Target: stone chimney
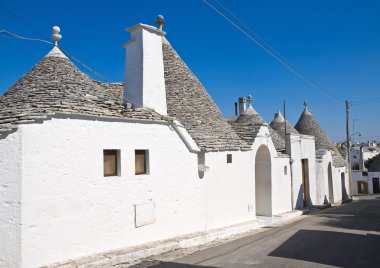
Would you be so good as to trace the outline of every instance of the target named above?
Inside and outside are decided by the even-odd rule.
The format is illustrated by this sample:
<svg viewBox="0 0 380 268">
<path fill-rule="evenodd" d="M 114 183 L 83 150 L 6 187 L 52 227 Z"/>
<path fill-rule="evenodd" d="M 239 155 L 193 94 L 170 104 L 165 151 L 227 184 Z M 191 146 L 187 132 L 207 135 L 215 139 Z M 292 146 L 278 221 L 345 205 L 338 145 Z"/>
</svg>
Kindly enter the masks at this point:
<svg viewBox="0 0 380 268">
<path fill-rule="evenodd" d="M 166 92 L 165 88 L 164 69 L 162 45 L 162 38 L 166 34 L 161 30 L 163 23 L 163 17 L 158 15 L 158 22 L 159 28 L 143 24 L 138 24 L 124 31 L 131 32 L 131 40 L 124 44 L 126 51 L 125 83 L 123 100 L 124 104 L 130 103 L 135 107 L 143 107 L 150 108 L 163 115 L 167 115 Z"/>
<path fill-rule="evenodd" d="M 246 109 L 246 98 L 244 97 L 239 97 L 239 114 L 244 114 Z"/>
</svg>

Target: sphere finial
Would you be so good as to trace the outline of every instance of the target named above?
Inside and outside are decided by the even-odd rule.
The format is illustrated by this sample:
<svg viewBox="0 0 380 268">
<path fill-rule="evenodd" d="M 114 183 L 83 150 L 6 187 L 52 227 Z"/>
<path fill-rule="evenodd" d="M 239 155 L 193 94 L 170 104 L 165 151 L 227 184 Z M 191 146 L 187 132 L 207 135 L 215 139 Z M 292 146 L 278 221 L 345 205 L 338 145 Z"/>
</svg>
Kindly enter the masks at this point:
<svg viewBox="0 0 380 268">
<path fill-rule="evenodd" d="M 248 99 L 247 97 L 248 101 L 248 102 L 251 106 L 252 102 L 252 99 L 253 101 L 252 96 L 253 95 L 248 95 Z"/>
<path fill-rule="evenodd" d="M 52 29 L 52 33 L 51 38 L 55 41 L 54 45 L 57 46 L 58 46 L 58 40 L 59 42 L 62 38 L 62 35 L 58 33 L 60 33 L 60 27 L 57 26 L 53 26 Z"/>
<path fill-rule="evenodd" d="M 165 25 L 164 18 L 162 15 L 158 15 L 157 17 L 157 21 L 156 23 L 158 27 L 159 30 L 162 30 L 164 23 Z"/>
</svg>

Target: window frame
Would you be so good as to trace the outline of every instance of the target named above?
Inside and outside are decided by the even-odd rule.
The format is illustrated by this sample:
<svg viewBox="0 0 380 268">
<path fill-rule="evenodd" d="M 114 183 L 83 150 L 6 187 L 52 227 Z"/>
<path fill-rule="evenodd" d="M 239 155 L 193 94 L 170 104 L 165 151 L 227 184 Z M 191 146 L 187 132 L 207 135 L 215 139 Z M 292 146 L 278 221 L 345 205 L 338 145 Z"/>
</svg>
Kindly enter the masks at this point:
<svg viewBox="0 0 380 268">
<path fill-rule="evenodd" d="M 227 154 L 227 164 L 232 164 L 233 160 L 232 154 Z"/>
<path fill-rule="evenodd" d="M 135 149 L 135 175 L 138 176 L 144 175 L 148 175 L 150 174 L 149 163 L 149 150 L 147 149 Z M 142 172 L 137 172 L 137 156 L 140 154 L 137 154 L 142 152 L 145 152 L 143 153 L 144 157 L 144 171 Z M 140 155 L 142 155 L 141 153 Z"/>
<path fill-rule="evenodd" d="M 121 170 L 120 159 L 121 161 L 120 154 L 120 149 L 103 149 L 103 177 L 116 177 L 120 176 Z M 114 165 L 115 172 L 111 174 L 106 174 L 106 168 L 105 164 L 107 153 L 110 155 L 115 156 L 115 167 Z M 112 154 L 109 153 L 112 152 Z"/>
</svg>

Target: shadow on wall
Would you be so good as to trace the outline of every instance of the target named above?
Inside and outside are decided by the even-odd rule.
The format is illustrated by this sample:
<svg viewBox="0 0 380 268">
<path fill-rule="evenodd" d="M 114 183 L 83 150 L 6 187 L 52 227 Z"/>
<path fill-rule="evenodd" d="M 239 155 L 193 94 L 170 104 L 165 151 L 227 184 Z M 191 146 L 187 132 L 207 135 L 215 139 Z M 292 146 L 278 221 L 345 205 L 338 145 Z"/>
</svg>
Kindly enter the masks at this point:
<svg viewBox="0 0 380 268">
<path fill-rule="evenodd" d="M 341 267 L 371 267 L 373 264 L 378 262 L 378 250 L 380 247 L 380 236 L 371 234 L 363 235 L 327 231 L 307 230 L 300 230 L 280 246 L 269 254 L 268 256 L 270 256 L 293 259 Z"/>
<path fill-rule="evenodd" d="M 342 201 L 348 200 L 349 198 L 347 192 L 347 190 L 345 180 L 345 173 L 341 173 L 341 178 L 342 194 Z"/>
<path fill-rule="evenodd" d="M 348 206 L 343 206 L 338 209 L 340 210 L 331 209 L 333 210 L 325 210 L 318 213 L 318 216 L 328 219 L 321 224 L 328 226 L 347 229 L 369 231 L 376 231 L 380 232 L 380 203 L 375 199 L 373 200 L 361 200 L 359 206 L 359 202 L 352 203 Z M 363 203 L 365 205 L 363 210 L 359 209 L 359 207 L 363 207 Z M 380 237 L 377 238 L 380 240 Z"/>
<path fill-rule="evenodd" d="M 295 208 L 298 209 L 302 209 L 308 207 L 313 207 L 313 203 L 310 197 L 310 195 L 306 194 L 306 205 L 303 204 L 305 204 L 304 200 L 304 196 L 303 191 L 304 193 L 304 188 L 303 184 L 301 184 L 299 189 Z"/>
</svg>

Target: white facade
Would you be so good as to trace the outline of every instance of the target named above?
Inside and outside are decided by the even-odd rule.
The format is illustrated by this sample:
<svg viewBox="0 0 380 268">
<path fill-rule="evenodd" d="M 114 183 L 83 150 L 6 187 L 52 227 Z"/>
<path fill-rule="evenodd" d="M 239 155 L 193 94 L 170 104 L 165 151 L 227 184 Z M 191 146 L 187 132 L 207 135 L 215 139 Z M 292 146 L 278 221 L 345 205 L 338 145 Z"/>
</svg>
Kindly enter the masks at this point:
<svg viewBox="0 0 380 268">
<path fill-rule="evenodd" d="M 185 234 L 254 220 L 256 216 L 255 199 L 255 179 L 261 176 L 255 173 L 255 159 L 258 148 L 266 147 L 270 154 L 271 168 L 270 184 L 271 200 L 271 215 L 291 211 L 290 192 L 290 174 L 283 175 L 284 165 L 289 170 L 289 158 L 278 158 L 266 127 L 262 127 L 251 151 L 243 152 L 239 151 L 210 153 L 204 155 L 207 172 L 199 172 L 199 153 L 192 153 L 175 130 L 164 123 L 140 123 L 112 120 L 94 120 L 87 118 L 62 116 L 36 124 L 23 125 L 15 132 L 1 140 L 2 158 L 8 161 L 1 170 L 3 178 L 9 178 L 13 182 L 1 181 L 2 190 L 9 189 L 9 196 L 2 195 L 2 223 L 0 231 L 7 237 L 8 245 L 2 243 L 0 254 L 3 263 L 16 267 L 35 267 L 68 259 L 140 244 Z M 103 149 L 120 149 L 120 176 L 104 177 L 103 172 Z M 134 149 L 149 149 L 149 175 L 134 175 Z M 151 224 L 136 228 L 136 217 L 135 206 L 152 203 L 154 218 Z M 13 207 L 8 212 L 4 209 L 13 197 Z M 232 164 L 226 161 L 227 154 L 232 154 Z M 14 158 L 9 157 L 11 148 Z M 21 151 L 12 151 L 17 147 Z"/>
<path fill-rule="evenodd" d="M 22 193 L 21 181 L 22 175 L 22 131 L 20 130 L 6 135 L 0 135 L 0 241 L 0 267 L 19 267 L 21 256 L 21 215 L 22 205 L 21 207 Z"/>
<path fill-rule="evenodd" d="M 325 150 L 321 149 L 316 151 L 316 166 L 317 186 L 316 205 L 340 203 L 346 199 L 350 192 L 349 185 L 349 180 L 348 171 L 346 167 L 335 167 L 333 164 L 332 153 L 334 153 L 329 150 Z"/>
<path fill-rule="evenodd" d="M 40 124 L 23 125 L 17 132 L 22 131 L 23 135 L 22 142 L 22 229 L 17 229 L 22 254 L 21 259 L 22 267 L 34 267 L 62 260 L 91 254 L 198 231 L 205 229 L 205 180 L 199 178 L 198 169 L 197 154 L 190 153 L 175 131 L 171 130 L 168 125 L 160 124 L 97 121 L 74 119 L 52 119 Z M 103 177 L 103 149 L 120 149 L 120 176 L 110 177 Z M 154 204 L 155 223 L 139 228 L 135 228 L 135 215 L 134 206 L 151 202 Z M 149 175 L 134 175 L 134 153 L 134 149 L 149 149 Z"/>
<path fill-rule="evenodd" d="M 300 134 L 286 134 L 286 143 L 287 153 L 291 156 L 292 162 L 292 199 L 293 208 L 302 208 L 320 204 L 317 199 L 317 181 L 315 165 L 315 144 L 314 137 Z"/>
<path fill-rule="evenodd" d="M 352 183 L 353 195 L 368 194 L 372 195 L 372 194 L 376 193 L 376 186 L 374 186 L 374 181 L 379 181 L 380 179 L 380 172 L 368 172 L 361 170 L 357 171 L 352 171 Z M 357 187 L 362 187 L 361 192 Z"/>
</svg>

